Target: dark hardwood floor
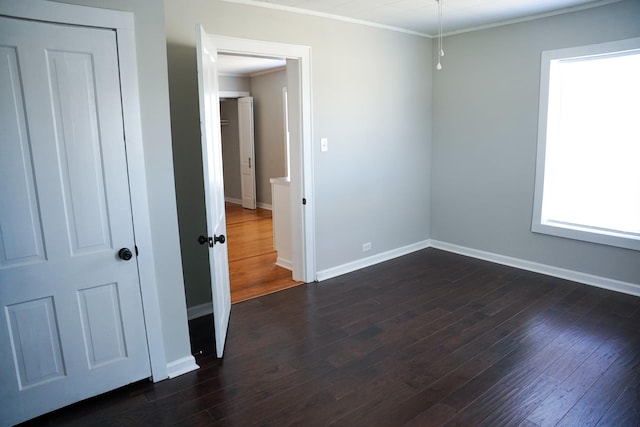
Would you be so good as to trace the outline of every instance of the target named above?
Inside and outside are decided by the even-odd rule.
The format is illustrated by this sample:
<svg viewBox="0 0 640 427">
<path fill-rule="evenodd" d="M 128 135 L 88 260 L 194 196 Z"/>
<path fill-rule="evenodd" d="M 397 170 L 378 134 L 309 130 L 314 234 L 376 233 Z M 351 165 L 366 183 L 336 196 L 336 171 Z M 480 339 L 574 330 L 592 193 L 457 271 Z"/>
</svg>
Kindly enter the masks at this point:
<svg viewBox="0 0 640 427">
<path fill-rule="evenodd" d="M 158 384 L 138 383 L 35 420 L 31 425 L 108 426 L 142 425 L 217 426 L 427 426 L 431 425 L 542 426 L 636 426 L 640 425 L 640 298 L 634 297 L 435 250 L 429 249 L 317 284 L 307 284 L 233 305 L 224 361 L 213 357 L 211 318 L 195 319 L 191 324 L 193 350 L 202 369 Z"/>
</svg>

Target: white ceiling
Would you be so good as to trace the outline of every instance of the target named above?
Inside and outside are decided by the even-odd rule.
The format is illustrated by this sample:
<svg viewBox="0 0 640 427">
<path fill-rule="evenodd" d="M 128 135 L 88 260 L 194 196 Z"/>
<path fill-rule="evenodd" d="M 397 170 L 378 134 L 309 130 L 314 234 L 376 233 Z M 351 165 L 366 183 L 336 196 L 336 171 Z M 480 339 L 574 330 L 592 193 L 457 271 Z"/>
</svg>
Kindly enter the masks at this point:
<svg viewBox="0 0 640 427">
<path fill-rule="evenodd" d="M 238 3 L 315 15 L 350 21 L 357 21 L 374 26 L 391 27 L 397 30 L 431 36 L 436 36 L 438 29 L 438 4 L 436 0 L 223 0 L 229 2 Z M 505 23 L 530 19 L 534 17 L 556 14 L 566 11 L 613 3 L 620 0 L 441 0 L 443 7 L 443 33 L 454 33 L 476 28 L 499 25 Z M 281 68 L 286 65 L 285 60 L 219 54 L 218 71 L 221 75 L 249 76 L 269 70 Z"/>
<path fill-rule="evenodd" d="M 436 0 L 223 0 L 230 2 L 301 12 L 341 19 L 362 21 L 379 26 L 385 26 L 429 36 L 436 36 L 438 26 L 437 15 L 438 5 Z M 570 10 L 595 6 L 614 2 L 618 0 L 441 0 L 443 7 L 443 29 L 445 33 L 450 33 L 527 19 L 531 17 L 560 13 L 564 10 Z"/>
<path fill-rule="evenodd" d="M 219 54 L 218 57 L 218 71 L 220 75 L 243 76 L 249 76 L 269 70 L 282 68 L 286 66 L 286 61 L 283 59 L 269 58 L 265 58 Z"/>
</svg>

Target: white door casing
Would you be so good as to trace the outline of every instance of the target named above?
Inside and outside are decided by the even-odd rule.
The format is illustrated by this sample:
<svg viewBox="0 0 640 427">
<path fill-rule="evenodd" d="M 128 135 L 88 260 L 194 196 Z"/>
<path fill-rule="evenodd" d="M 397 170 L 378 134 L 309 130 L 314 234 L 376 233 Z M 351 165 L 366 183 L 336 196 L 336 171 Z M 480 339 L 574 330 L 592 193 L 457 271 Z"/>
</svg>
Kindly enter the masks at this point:
<svg viewBox="0 0 640 427">
<path fill-rule="evenodd" d="M 15 423 L 146 377 L 151 374 L 135 246 L 125 146 L 116 36 L 113 31 L 0 18 L 0 89 L 4 95 L 0 101 L 0 173 L 3 184 L 0 190 L 0 305 L 0 397 L 3 407 L 0 424 Z M 134 256 L 128 262 L 116 255 L 122 247 L 128 247 Z"/>
<path fill-rule="evenodd" d="M 300 267 L 305 265 L 304 245 L 297 243 L 305 241 L 304 236 L 305 205 L 294 195 L 302 195 L 303 200 L 307 201 L 304 191 L 304 183 L 302 178 L 294 179 L 298 177 L 303 177 L 303 130 L 301 126 L 290 126 L 289 133 L 290 184 L 291 200 L 290 206 L 291 210 L 290 218 L 299 218 L 302 224 L 297 224 L 292 221 L 290 233 L 292 242 L 291 248 L 292 280 L 303 280 L 304 274 Z M 301 102 L 301 65 L 299 60 L 287 59 L 286 73 L 287 77 L 287 117 L 290 124 L 302 123 L 303 106 Z"/>
<path fill-rule="evenodd" d="M 254 128 L 253 101 L 253 97 L 242 97 L 238 99 L 238 119 L 241 183 L 242 207 L 248 209 L 256 209 L 255 149 L 254 142 Z"/>
<path fill-rule="evenodd" d="M 223 355 L 231 308 L 231 303 L 227 245 L 222 241 L 214 244 L 214 238 L 219 238 L 226 235 L 226 219 L 225 214 L 221 140 L 217 66 L 217 49 L 201 25 L 196 25 L 196 40 L 200 119 L 206 216 L 207 220 L 207 232 L 211 243 L 209 249 L 209 258 L 211 281 L 216 352 L 219 359 Z"/>
<path fill-rule="evenodd" d="M 287 78 L 289 106 L 290 149 L 291 153 L 290 163 L 291 195 L 292 215 L 291 219 L 293 263 L 292 272 L 293 279 L 308 282 L 316 281 L 314 199 L 311 95 L 311 47 L 215 35 L 208 36 L 220 52 L 232 55 L 242 55 L 281 58 L 287 58 Z M 297 114 L 295 118 L 290 115 L 294 109 Z M 303 206 L 303 199 L 307 202 Z"/>
</svg>

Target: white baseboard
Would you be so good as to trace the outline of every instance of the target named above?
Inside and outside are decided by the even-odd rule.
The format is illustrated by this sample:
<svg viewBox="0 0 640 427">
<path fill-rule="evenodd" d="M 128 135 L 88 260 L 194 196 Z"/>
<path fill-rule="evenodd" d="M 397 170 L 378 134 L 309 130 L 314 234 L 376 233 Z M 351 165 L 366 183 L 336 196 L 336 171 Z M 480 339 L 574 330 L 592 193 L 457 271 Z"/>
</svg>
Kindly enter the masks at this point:
<svg viewBox="0 0 640 427">
<path fill-rule="evenodd" d="M 317 280 L 322 281 L 345 274 L 417 251 L 431 247 L 438 249 L 521 269 L 551 276 L 576 282 L 605 289 L 636 296 L 640 296 L 640 284 L 636 284 L 557 267 L 493 253 L 470 248 L 435 240 L 427 240 L 345 264 L 317 272 Z"/>
<path fill-rule="evenodd" d="M 225 202 L 237 205 L 242 205 L 242 200 L 240 199 L 233 198 L 229 197 L 225 197 Z M 256 206 L 259 208 L 267 210 L 272 210 L 272 206 L 271 204 L 263 203 L 258 203 L 257 201 Z"/>
<path fill-rule="evenodd" d="M 192 356 L 187 356 L 180 359 L 167 363 L 167 368 L 168 378 L 171 379 L 195 370 L 199 369 L 199 366 L 195 362 L 195 358 Z"/>
<path fill-rule="evenodd" d="M 225 197 L 225 202 L 232 203 L 230 204 L 242 205 L 242 200 L 240 199 L 233 198 L 229 197 Z"/>
<path fill-rule="evenodd" d="M 293 266 L 292 261 L 282 258 L 279 255 L 276 260 L 276 265 L 277 265 L 288 270 L 292 271 Z"/>
<path fill-rule="evenodd" d="M 383 262 L 421 250 L 429 247 L 429 240 L 424 240 L 426 241 L 419 242 L 403 247 L 371 256 L 335 267 L 316 272 L 316 280 L 321 281 L 325 280 L 345 274 Z"/>
<path fill-rule="evenodd" d="M 213 306 L 211 302 L 202 304 L 196 306 L 188 307 L 187 310 L 188 320 L 190 320 L 212 314 L 213 312 Z"/>
<path fill-rule="evenodd" d="M 488 261 L 521 269 L 560 278 L 593 286 L 636 296 L 640 296 L 640 285 L 608 278 L 547 265 L 479 250 L 452 244 L 435 240 L 431 240 L 428 246 L 438 249 Z"/>
</svg>

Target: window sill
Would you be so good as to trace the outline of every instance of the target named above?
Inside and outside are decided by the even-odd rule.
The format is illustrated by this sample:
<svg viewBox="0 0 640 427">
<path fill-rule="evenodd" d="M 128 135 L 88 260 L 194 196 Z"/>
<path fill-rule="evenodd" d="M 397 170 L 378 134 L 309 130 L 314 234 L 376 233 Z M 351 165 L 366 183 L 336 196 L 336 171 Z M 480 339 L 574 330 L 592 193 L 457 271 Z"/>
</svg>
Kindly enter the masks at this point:
<svg viewBox="0 0 640 427">
<path fill-rule="evenodd" d="M 532 223 L 532 232 L 594 243 L 640 251 L 640 236 L 627 234 L 606 230 L 592 228 L 571 224 L 549 221 L 542 223 Z"/>
</svg>

